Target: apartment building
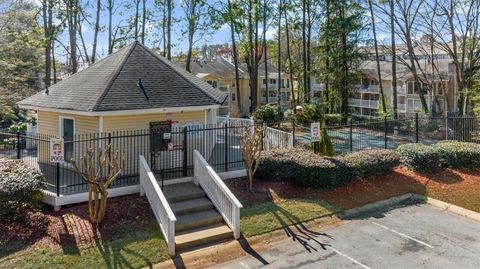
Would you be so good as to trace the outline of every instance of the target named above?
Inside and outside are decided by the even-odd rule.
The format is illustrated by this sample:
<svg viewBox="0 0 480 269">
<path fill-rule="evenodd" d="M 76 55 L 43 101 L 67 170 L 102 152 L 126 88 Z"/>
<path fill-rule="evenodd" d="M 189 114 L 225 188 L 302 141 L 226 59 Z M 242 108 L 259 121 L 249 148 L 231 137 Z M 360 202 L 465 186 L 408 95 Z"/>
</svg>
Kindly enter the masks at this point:
<svg viewBox="0 0 480 269">
<path fill-rule="evenodd" d="M 420 86 L 426 91 L 425 98 L 430 110 L 435 109 L 436 113 L 445 114 L 450 111 L 456 111 L 457 105 L 457 90 L 455 78 L 455 70 L 450 55 L 445 51 L 436 47 L 432 56 L 428 53 L 426 48 L 417 46 L 415 53 L 417 57 L 416 61 L 417 65 L 417 71 L 421 81 Z M 380 82 L 386 97 L 387 108 L 392 109 L 394 100 L 393 96 L 391 56 L 386 54 L 381 57 L 380 65 L 381 75 L 381 82 L 379 81 L 377 71 L 377 64 L 374 58 L 364 61 L 361 66 L 361 74 L 359 79 L 352 87 L 351 96 L 349 99 L 349 105 L 352 114 L 366 117 L 377 116 L 381 108 Z M 407 53 L 399 53 L 397 64 L 397 109 L 399 114 L 407 116 L 422 111 L 420 98 L 414 87 L 414 79 L 412 73 L 406 65 L 410 63 Z M 312 89 L 312 96 L 321 96 L 321 93 L 324 89 L 324 85 L 313 80 Z"/>
<path fill-rule="evenodd" d="M 191 64 L 192 73 L 203 80 L 222 91 L 228 93 L 228 98 L 220 109 L 220 115 L 234 115 L 238 110 L 238 104 L 237 87 L 235 77 L 235 66 L 230 60 L 224 57 L 218 57 L 210 61 L 198 60 L 194 60 Z M 264 63 L 261 63 L 259 68 L 258 85 L 258 105 L 268 104 L 266 103 L 280 105 L 282 111 L 289 109 L 291 105 L 291 87 L 295 87 L 296 83 L 291 83 L 288 73 L 281 73 L 279 78 L 278 70 L 269 64 L 268 69 L 268 82 L 265 73 L 265 68 Z M 251 112 L 250 82 L 246 63 L 239 63 L 239 84 L 241 108 L 240 114 L 247 117 Z M 181 67 L 185 67 L 185 62 L 177 62 Z"/>
</svg>

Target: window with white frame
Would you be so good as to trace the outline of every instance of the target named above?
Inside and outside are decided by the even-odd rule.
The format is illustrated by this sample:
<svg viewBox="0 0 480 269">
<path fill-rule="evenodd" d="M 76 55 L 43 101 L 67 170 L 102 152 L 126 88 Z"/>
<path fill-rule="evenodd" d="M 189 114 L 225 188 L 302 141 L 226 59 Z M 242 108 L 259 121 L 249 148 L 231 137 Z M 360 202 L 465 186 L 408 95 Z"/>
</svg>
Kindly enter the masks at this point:
<svg viewBox="0 0 480 269">
<path fill-rule="evenodd" d="M 231 93 L 231 101 L 235 101 L 236 99 L 236 94 L 235 93 Z"/>
<path fill-rule="evenodd" d="M 422 107 L 421 102 L 419 99 L 408 99 L 407 102 L 407 110 L 411 112 L 420 112 Z"/>
<path fill-rule="evenodd" d="M 410 94 L 415 94 L 417 93 L 414 88 L 414 82 L 412 81 L 408 81 L 407 84 L 407 93 Z"/>
<path fill-rule="evenodd" d="M 234 79 L 231 83 L 231 87 L 234 88 L 236 87 L 236 82 Z"/>
<path fill-rule="evenodd" d="M 276 79 L 270 79 L 270 84 L 276 84 Z"/>
</svg>

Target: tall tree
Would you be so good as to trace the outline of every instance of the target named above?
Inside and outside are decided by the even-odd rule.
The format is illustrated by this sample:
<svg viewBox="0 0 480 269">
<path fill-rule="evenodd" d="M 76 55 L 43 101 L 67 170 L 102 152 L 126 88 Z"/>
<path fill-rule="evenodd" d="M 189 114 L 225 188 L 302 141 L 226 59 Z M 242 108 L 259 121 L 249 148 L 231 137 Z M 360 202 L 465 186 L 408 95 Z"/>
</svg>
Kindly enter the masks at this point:
<svg viewBox="0 0 480 269">
<path fill-rule="evenodd" d="M 92 48 L 91 61 L 93 64 L 96 60 L 97 50 L 97 45 L 98 35 L 100 28 L 100 22 L 101 4 L 101 0 L 97 0 L 96 7 L 96 14 L 95 21 L 94 34 Z"/>
<path fill-rule="evenodd" d="M 172 18 L 173 2 L 172 0 L 167 0 L 167 43 L 167 59 L 170 60 L 171 60 L 171 48 L 172 44 L 171 39 Z"/>
<path fill-rule="evenodd" d="M 188 46 L 186 62 L 186 70 L 191 72 L 191 63 L 193 52 L 193 46 L 199 39 L 198 35 L 202 36 L 207 33 L 210 28 L 210 23 L 208 11 L 209 11 L 205 1 L 203 0 L 184 0 L 181 2 L 181 6 L 184 12 L 187 23 L 187 30 L 182 33 L 187 36 Z"/>
<path fill-rule="evenodd" d="M 230 31 L 232 46 L 232 53 L 235 71 L 235 85 L 236 95 L 237 109 L 238 117 L 242 112 L 242 106 L 241 99 L 240 84 L 239 65 L 239 61 L 237 45 L 237 41 L 235 37 L 238 33 L 238 23 L 236 19 L 239 9 L 233 6 L 231 0 L 227 0 L 227 12 L 225 12 L 226 16 L 226 20 L 230 27 Z"/>
<path fill-rule="evenodd" d="M 387 104 L 386 104 L 382 80 L 380 61 L 378 47 L 376 28 L 375 14 L 374 13 L 372 0 L 367 0 L 371 19 L 374 44 L 375 55 L 377 70 L 377 77 L 378 77 L 381 101 L 381 105 L 383 114 L 386 115 L 387 111 Z"/>
<path fill-rule="evenodd" d="M 51 47 L 53 38 L 52 39 L 53 29 L 52 21 L 53 15 L 53 0 L 43 0 L 42 2 L 43 24 L 43 28 L 45 40 L 45 79 L 45 87 L 49 87 L 51 83 L 51 73 L 52 63 L 51 59 L 52 51 Z"/>
<path fill-rule="evenodd" d="M 278 41 L 278 53 L 277 57 L 278 63 L 278 75 L 277 86 L 278 84 L 277 91 L 277 107 L 279 114 L 281 111 L 281 91 L 282 85 L 281 85 L 282 63 L 282 52 L 280 44 L 281 44 L 282 40 L 281 41 L 282 20 L 283 4 L 283 0 L 279 0 L 278 9 L 278 31 L 277 35 Z M 268 88 L 268 81 L 266 81 L 267 86 Z M 268 95 L 268 90 L 267 93 Z"/>
<path fill-rule="evenodd" d="M 77 32 L 79 13 L 80 6 L 78 0 L 63 0 L 65 7 L 65 15 L 67 24 L 69 39 L 69 72 L 73 74 L 77 72 L 78 70 L 77 39 Z"/>
</svg>

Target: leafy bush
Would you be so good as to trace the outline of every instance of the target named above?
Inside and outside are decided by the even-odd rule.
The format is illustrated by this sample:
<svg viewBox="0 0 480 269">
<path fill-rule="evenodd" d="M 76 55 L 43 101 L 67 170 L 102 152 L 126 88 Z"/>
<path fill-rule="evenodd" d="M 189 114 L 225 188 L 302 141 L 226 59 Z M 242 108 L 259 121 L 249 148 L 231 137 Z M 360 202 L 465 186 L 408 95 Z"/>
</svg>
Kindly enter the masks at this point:
<svg viewBox="0 0 480 269">
<path fill-rule="evenodd" d="M 354 170 L 359 177 L 365 177 L 371 175 L 381 175 L 387 173 L 400 164 L 400 160 L 399 156 L 397 152 L 393 150 L 379 149 L 381 150 L 368 150 L 347 154 L 344 158 L 345 162 L 347 166 Z"/>
<path fill-rule="evenodd" d="M 293 148 L 291 149 L 279 149 L 261 152 L 260 164 L 257 173 L 259 177 L 290 181 L 305 187 L 328 188 L 338 186 L 348 182 L 355 176 L 352 172 L 343 162 L 341 158 L 336 158 L 322 157 L 304 149 Z"/>
<path fill-rule="evenodd" d="M 325 119 L 327 126 L 334 125 L 338 125 L 342 123 L 342 115 L 340 114 L 326 114 L 325 117 Z"/>
<path fill-rule="evenodd" d="M 0 219 L 9 220 L 18 220 L 23 218 L 30 212 L 37 210 L 43 197 L 41 189 L 46 186 L 42 175 L 34 169 L 25 165 L 22 161 L 14 160 L 0 159 Z"/>
<path fill-rule="evenodd" d="M 318 122 L 322 121 L 323 117 L 323 110 L 321 105 L 317 103 L 303 103 L 301 109 L 297 110 L 296 116 L 295 118 L 298 123 L 304 125 L 308 125 L 312 123 L 313 122 Z"/>
<path fill-rule="evenodd" d="M 416 171 L 430 171 L 438 169 L 440 165 L 440 157 L 438 152 L 433 146 L 429 146 L 422 144 L 409 143 L 401 145 L 397 148 L 397 152 L 399 153 L 400 159 L 403 164 L 409 168 Z"/>
<path fill-rule="evenodd" d="M 444 141 L 438 143 L 434 145 L 435 150 L 439 153 L 440 163 L 443 167 L 464 168 L 480 168 L 480 145 L 472 143 L 451 141 Z"/>
<path fill-rule="evenodd" d="M 258 107 L 253 114 L 253 117 L 256 122 L 265 122 L 269 123 L 276 122 L 280 120 L 280 116 L 278 112 L 278 108 L 275 105 L 271 104 L 267 104 Z"/>
</svg>

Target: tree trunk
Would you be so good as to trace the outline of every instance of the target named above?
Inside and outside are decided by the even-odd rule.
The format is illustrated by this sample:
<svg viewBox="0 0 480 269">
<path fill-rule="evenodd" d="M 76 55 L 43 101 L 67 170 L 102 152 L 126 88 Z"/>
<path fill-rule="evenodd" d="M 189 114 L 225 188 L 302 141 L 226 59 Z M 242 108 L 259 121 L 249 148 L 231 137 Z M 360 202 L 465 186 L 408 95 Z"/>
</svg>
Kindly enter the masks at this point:
<svg viewBox="0 0 480 269">
<path fill-rule="evenodd" d="M 101 5 L 101 1 L 99 0 L 97 0 L 97 5 L 95 26 L 94 33 L 94 38 L 92 47 L 91 62 L 95 64 L 96 58 L 97 42 L 98 34 L 100 26 L 100 19 Z"/>
<path fill-rule="evenodd" d="M 278 76 L 277 85 L 278 83 L 277 92 L 277 101 L 278 111 L 280 115 L 281 109 L 281 68 L 281 21 L 283 8 L 282 5 L 282 1 L 284 0 L 279 0 L 278 23 L 278 57 Z M 268 86 L 268 80 L 267 82 L 267 88 Z"/>
<path fill-rule="evenodd" d="M 289 30 L 288 17 L 287 12 L 284 12 L 285 19 L 286 37 L 287 54 L 289 69 L 290 82 L 289 84 L 291 92 L 291 102 L 292 102 L 291 106 L 294 113 L 296 113 L 296 99 L 293 84 L 293 67 L 291 54 L 290 45 L 290 37 Z"/>
<path fill-rule="evenodd" d="M 395 120 L 398 119 L 398 114 L 397 81 L 396 59 L 396 50 L 395 31 L 394 14 L 395 16 L 394 1 L 395 0 L 389 0 L 390 10 L 391 35 L 392 62 L 391 64 L 392 68 L 392 83 L 393 105 L 393 115 Z"/>
<path fill-rule="evenodd" d="M 145 30 L 146 22 L 146 0 L 142 0 L 142 20 L 141 37 L 141 43 L 144 44 L 145 44 L 145 34 L 146 28 Z"/>
<path fill-rule="evenodd" d="M 139 31 L 138 27 L 139 19 L 139 10 L 140 0 L 135 0 L 135 11 L 134 28 L 134 40 L 137 41 L 138 41 L 138 35 Z"/>
<path fill-rule="evenodd" d="M 307 94 L 307 87 L 308 89 L 307 82 L 308 84 L 307 77 L 307 62 L 306 57 L 307 59 L 306 38 L 306 1 L 308 0 L 302 0 L 302 52 L 303 72 L 303 86 L 304 98 L 304 102 L 308 102 L 309 97 Z"/>
<path fill-rule="evenodd" d="M 107 6 L 108 12 L 108 53 L 109 55 L 112 54 L 113 50 L 113 39 L 112 18 L 113 14 L 114 0 L 108 0 L 108 8 Z"/>
<path fill-rule="evenodd" d="M 48 0 L 43 0 L 42 6 L 43 18 L 43 23 L 45 42 L 45 52 L 44 50 L 45 56 L 45 87 L 47 88 L 51 85 L 51 52 L 52 18 L 52 11 L 51 0 L 47 1 Z"/>
<path fill-rule="evenodd" d="M 240 90 L 240 80 L 239 76 L 238 57 L 238 53 L 236 45 L 235 35 L 236 31 L 235 22 L 233 16 L 230 15 L 230 29 L 232 45 L 232 51 L 234 64 L 235 72 L 236 99 L 238 112 L 240 114 L 242 113 Z M 231 0 L 227 0 L 228 7 L 230 14 L 232 11 Z"/>
<path fill-rule="evenodd" d="M 387 110 L 386 103 L 382 82 L 381 71 L 379 55 L 378 50 L 377 38 L 376 33 L 376 29 L 375 16 L 373 10 L 372 0 L 368 0 L 369 9 L 372 22 L 372 27 L 374 42 L 374 46 L 375 54 L 377 69 L 377 73 L 381 98 L 382 111 L 386 116 Z"/>
<path fill-rule="evenodd" d="M 167 8 L 167 40 L 168 38 L 167 45 L 167 59 L 170 60 L 171 60 L 171 36 L 172 18 L 172 0 L 167 0 L 168 7 Z"/>
<path fill-rule="evenodd" d="M 264 0 L 263 3 L 263 42 L 264 54 L 265 64 L 264 68 L 265 72 L 265 78 L 266 86 L 265 84 L 266 96 L 266 102 L 268 105 L 269 101 L 269 85 L 268 81 L 269 81 L 268 73 L 268 69 L 267 44 L 266 36 L 267 20 L 267 11 L 266 13 L 267 8 L 267 4 L 266 0 Z"/>
</svg>

